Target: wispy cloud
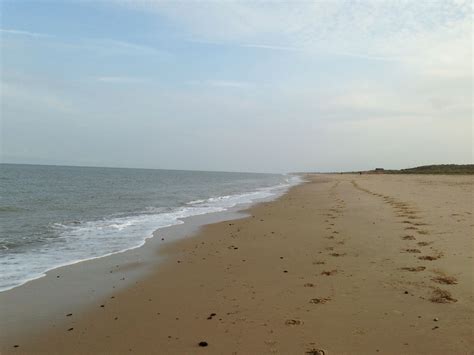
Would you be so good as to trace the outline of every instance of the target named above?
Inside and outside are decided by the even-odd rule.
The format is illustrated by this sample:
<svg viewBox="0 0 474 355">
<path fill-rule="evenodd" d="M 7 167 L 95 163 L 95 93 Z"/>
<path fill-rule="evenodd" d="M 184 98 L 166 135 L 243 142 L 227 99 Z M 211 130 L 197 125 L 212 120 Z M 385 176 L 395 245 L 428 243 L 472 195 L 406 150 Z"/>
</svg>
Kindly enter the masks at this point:
<svg viewBox="0 0 474 355">
<path fill-rule="evenodd" d="M 100 76 L 95 78 L 96 81 L 104 83 L 119 84 L 130 84 L 141 83 L 145 83 L 149 81 L 148 79 L 143 77 L 123 76 Z"/>
<path fill-rule="evenodd" d="M 421 1 L 417 2 L 368 0 L 363 2 L 344 0 L 287 3 L 266 1 L 258 2 L 233 1 L 229 2 L 185 2 L 171 3 L 159 1 L 139 0 L 116 0 L 117 3 L 139 10 L 158 14 L 169 18 L 175 22 L 197 41 L 219 44 L 234 45 L 250 48 L 323 54 L 346 56 L 370 60 L 389 61 L 407 61 L 416 57 L 428 61 L 432 60 L 433 50 L 441 43 L 457 42 L 462 37 L 462 43 L 458 43 L 457 47 L 466 46 L 471 48 L 472 34 L 472 2 L 467 0 Z"/>
<path fill-rule="evenodd" d="M 43 38 L 51 37 L 55 37 L 53 36 L 48 34 L 33 32 L 20 30 L 12 29 L 0 29 L 0 34 L 23 36 L 24 36 L 36 38 L 45 37 Z"/>
<path fill-rule="evenodd" d="M 154 47 L 145 45 L 128 42 L 108 39 L 105 39 L 101 41 L 96 41 L 95 40 L 96 44 L 101 44 L 110 48 L 114 49 L 118 51 L 125 51 L 134 53 L 139 54 L 159 55 L 163 55 L 165 52 Z"/>
<path fill-rule="evenodd" d="M 214 87 L 221 88 L 238 88 L 240 89 L 249 88 L 255 85 L 251 84 L 253 83 L 243 81 L 221 80 L 191 80 L 187 82 L 190 85 L 197 85 Z"/>
<path fill-rule="evenodd" d="M 242 44 L 241 46 L 243 47 L 261 49 L 269 50 L 284 51 L 303 51 L 303 49 L 301 48 L 285 46 L 272 45 L 264 44 Z"/>
</svg>

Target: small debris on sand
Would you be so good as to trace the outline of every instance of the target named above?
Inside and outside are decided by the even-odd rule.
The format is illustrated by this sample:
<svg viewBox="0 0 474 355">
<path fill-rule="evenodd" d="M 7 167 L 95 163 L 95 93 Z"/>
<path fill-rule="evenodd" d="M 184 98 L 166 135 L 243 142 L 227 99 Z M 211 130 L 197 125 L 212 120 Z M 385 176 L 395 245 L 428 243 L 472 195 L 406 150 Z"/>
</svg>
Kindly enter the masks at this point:
<svg viewBox="0 0 474 355">
<path fill-rule="evenodd" d="M 404 240 L 414 240 L 417 239 L 413 236 L 411 235 L 407 235 L 401 238 Z"/>
<path fill-rule="evenodd" d="M 305 282 L 304 287 L 314 287 L 316 286 L 312 283 L 306 283 Z"/>
<path fill-rule="evenodd" d="M 303 321 L 296 319 L 290 319 L 285 321 L 285 324 L 291 326 L 302 325 L 303 323 Z"/>
<path fill-rule="evenodd" d="M 325 271 L 321 272 L 321 275 L 329 276 L 337 274 L 337 270 L 332 270 L 330 271 Z"/>
<path fill-rule="evenodd" d="M 208 345 L 209 344 L 205 341 L 202 341 L 198 343 L 198 346 L 201 347 L 207 347 Z"/>
<path fill-rule="evenodd" d="M 214 316 L 216 316 L 216 313 L 212 313 L 206 318 L 209 320 L 213 319 Z"/>
</svg>

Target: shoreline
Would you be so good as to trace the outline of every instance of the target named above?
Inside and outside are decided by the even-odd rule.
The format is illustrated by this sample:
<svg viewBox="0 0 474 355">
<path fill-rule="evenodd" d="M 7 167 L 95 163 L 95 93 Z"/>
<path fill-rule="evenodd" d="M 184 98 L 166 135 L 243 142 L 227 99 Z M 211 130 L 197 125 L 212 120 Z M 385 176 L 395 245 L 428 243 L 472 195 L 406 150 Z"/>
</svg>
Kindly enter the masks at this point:
<svg viewBox="0 0 474 355">
<path fill-rule="evenodd" d="M 472 332 L 474 321 L 472 238 L 472 177 L 313 175 L 311 181 L 297 186 L 275 200 L 257 204 L 244 211 L 247 217 L 205 225 L 192 233 L 191 237 L 167 243 L 155 256 L 167 258 L 157 268 L 151 264 L 149 272 L 136 282 L 116 290 L 99 304 L 90 304 L 82 309 L 73 309 L 71 317 L 61 313 L 55 322 L 34 335 L 20 334 L 6 344 L 0 343 L 2 352 L 69 352 L 78 353 L 107 351 L 117 353 L 135 352 L 194 353 L 202 350 L 208 353 L 300 353 L 320 349 L 335 353 L 468 353 L 473 347 Z M 197 345 L 204 340 L 210 345 L 203 350 Z M 138 265 L 127 265 L 133 270 Z"/>
<path fill-rule="evenodd" d="M 170 213 L 173 217 L 173 221 L 168 221 L 169 224 L 156 227 L 148 233 L 143 231 L 143 236 L 141 241 L 135 245 L 129 246 L 117 251 L 108 252 L 104 251 L 104 254 L 96 256 L 86 256 L 81 259 L 67 261 L 53 266 L 47 267 L 41 273 L 37 274 L 29 272 L 33 276 L 18 281 L 16 285 L 1 288 L 0 293 L 10 291 L 36 280 L 43 278 L 49 273 L 62 268 L 123 253 L 143 247 L 149 239 L 153 238 L 158 231 L 183 224 L 186 219 L 218 213 L 224 213 L 228 211 L 236 211 L 244 209 L 248 206 L 267 200 L 276 198 L 287 191 L 291 187 L 297 185 L 302 182 L 301 175 L 295 174 L 288 174 L 289 178 L 285 184 L 279 184 L 256 189 L 235 194 L 211 197 L 202 200 L 190 201 L 183 205 L 175 208 L 169 212 L 165 212 L 155 215 L 162 218 Z M 230 205 L 219 205 L 219 201 L 223 199 L 230 199 Z M 194 212 L 188 213 L 188 209 L 195 209 Z"/>
<path fill-rule="evenodd" d="M 99 300 L 107 298 L 111 294 L 123 289 L 144 278 L 166 261 L 167 255 L 160 250 L 170 244 L 185 238 L 193 237 L 200 229 L 209 224 L 232 220 L 246 217 L 246 211 L 253 205 L 274 200 L 280 197 L 293 187 L 305 182 L 301 180 L 286 187 L 275 186 L 270 189 L 277 191 L 270 196 L 259 198 L 247 203 L 240 203 L 223 211 L 219 211 L 195 215 L 179 219 L 182 222 L 157 229 L 139 246 L 97 257 L 82 260 L 59 266 L 46 271 L 40 276 L 31 279 L 15 287 L 0 292 L 0 349 L 10 338 L 19 335 L 26 336 L 38 334 L 50 323 L 61 321 L 63 314 L 68 314 L 70 309 L 81 311 Z M 50 287 L 57 288 L 65 297 L 58 303 L 50 304 L 49 299 L 54 297 L 50 292 Z M 120 277 L 110 278 L 111 274 L 120 273 Z M 17 309 L 25 310 L 19 315 Z"/>
</svg>

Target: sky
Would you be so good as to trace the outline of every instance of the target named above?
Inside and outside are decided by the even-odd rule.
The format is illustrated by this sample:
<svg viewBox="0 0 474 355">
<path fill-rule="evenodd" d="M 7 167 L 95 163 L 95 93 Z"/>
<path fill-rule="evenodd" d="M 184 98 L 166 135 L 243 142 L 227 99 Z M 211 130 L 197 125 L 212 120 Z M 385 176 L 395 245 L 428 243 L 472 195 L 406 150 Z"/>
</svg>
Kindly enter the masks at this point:
<svg viewBox="0 0 474 355">
<path fill-rule="evenodd" d="M 346 1 L 258 1 L 46 0 L 0 0 L 0 50 L 1 162 L 18 163 L 257 172 L 332 171 L 364 170 L 377 167 L 400 168 L 429 164 L 473 162 L 473 69 L 473 6 L 471 1 L 449 0 L 386 1 L 382 0 Z"/>
</svg>

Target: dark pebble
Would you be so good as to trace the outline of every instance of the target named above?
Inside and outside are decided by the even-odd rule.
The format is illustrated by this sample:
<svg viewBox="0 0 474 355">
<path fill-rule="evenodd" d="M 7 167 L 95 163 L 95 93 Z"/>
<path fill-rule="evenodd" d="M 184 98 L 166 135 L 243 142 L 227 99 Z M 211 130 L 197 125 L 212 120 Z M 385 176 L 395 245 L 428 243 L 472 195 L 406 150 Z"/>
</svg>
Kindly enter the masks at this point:
<svg viewBox="0 0 474 355">
<path fill-rule="evenodd" d="M 66 315 L 67 317 L 72 316 L 72 313 L 70 313 Z"/>
<path fill-rule="evenodd" d="M 71 331 L 75 328 L 69 328 L 68 331 Z"/>
<path fill-rule="evenodd" d="M 205 341 L 200 341 L 198 345 L 201 347 L 207 347 L 208 345 L 209 344 Z"/>
<path fill-rule="evenodd" d="M 209 320 L 211 320 L 215 315 L 216 317 L 216 313 L 212 313 L 206 318 Z"/>
</svg>

